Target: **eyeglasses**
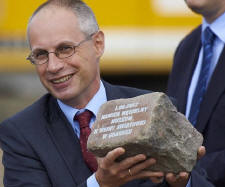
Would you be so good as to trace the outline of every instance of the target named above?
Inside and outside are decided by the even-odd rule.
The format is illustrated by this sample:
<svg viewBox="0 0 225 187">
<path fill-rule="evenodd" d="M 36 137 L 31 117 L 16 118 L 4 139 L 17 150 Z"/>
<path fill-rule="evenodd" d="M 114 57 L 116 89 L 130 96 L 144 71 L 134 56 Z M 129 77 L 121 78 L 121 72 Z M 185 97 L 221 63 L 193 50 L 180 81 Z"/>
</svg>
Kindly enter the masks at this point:
<svg viewBox="0 0 225 187">
<path fill-rule="evenodd" d="M 89 35 L 87 38 L 81 41 L 76 45 L 64 44 L 59 45 L 54 52 L 49 52 L 45 50 L 38 50 L 31 52 L 31 53 L 26 59 L 30 61 L 31 63 L 35 65 L 39 65 L 47 63 L 49 59 L 49 55 L 50 53 L 54 53 L 59 59 L 63 59 L 68 58 L 75 54 L 75 49 L 81 45 L 83 43 L 87 41 L 92 39 L 92 35 Z"/>
</svg>

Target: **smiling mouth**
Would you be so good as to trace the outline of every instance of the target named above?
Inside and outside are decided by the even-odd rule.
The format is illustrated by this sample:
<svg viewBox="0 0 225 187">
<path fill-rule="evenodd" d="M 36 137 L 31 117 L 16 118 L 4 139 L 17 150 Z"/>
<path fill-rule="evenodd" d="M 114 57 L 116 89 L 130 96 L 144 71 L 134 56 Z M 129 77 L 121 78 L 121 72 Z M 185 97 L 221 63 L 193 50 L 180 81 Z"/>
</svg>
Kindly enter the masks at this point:
<svg viewBox="0 0 225 187">
<path fill-rule="evenodd" d="M 66 76 L 56 80 L 51 81 L 56 84 L 62 83 L 68 81 L 72 76 L 73 75 L 68 75 Z"/>
</svg>

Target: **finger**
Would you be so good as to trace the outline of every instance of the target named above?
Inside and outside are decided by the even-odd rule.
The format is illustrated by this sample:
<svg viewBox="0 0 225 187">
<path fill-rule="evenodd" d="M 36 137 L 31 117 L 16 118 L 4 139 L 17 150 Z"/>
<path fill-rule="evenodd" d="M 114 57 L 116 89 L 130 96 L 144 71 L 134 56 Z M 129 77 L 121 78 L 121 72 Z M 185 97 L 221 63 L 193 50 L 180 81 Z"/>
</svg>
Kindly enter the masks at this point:
<svg viewBox="0 0 225 187">
<path fill-rule="evenodd" d="M 156 163 L 156 160 L 152 158 L 150 159 L 149 159 L 145 161 L 135 165 L 136 166 L 134 166 L 129 169 L 133 169 L 132 170 L 133 175 L 135 175 L 144 169 L 145 169 L 151 166 Z"/>
<path fill-rule="evenodd" d="M 198 152 L 197 159 L 199 160 L 200 159 L 205 155 L 206 151 L 205 147 L 204 146 L 200 146 L 199 150 L 198 148 Z"/>
<path fill-rule="evenodd" d="M 189 177 L 189 173 L 185 172 L 180 172 L 179 175 L 179 179 L 180 177 L 183 181 L 183 179 L 188 179 Z"/>
<path fill-rule="evenodd" d="M 172 183 L 177 181 L 186 180 L 189 178 L 189 174 L 186 172 L 181 172 L 177 175 L 176 175 L 172 173 L 168 173 L 166 176 L 166 178 L 167 182 Z"/>
<path fill-rule="evenodd" d="M 155 172 L 147 170 L 142 170 L 142 171 L 134 175 L 132 175 L 132 179 L 148 178 L 151 178 L 149 179 L 154 180 L 155 183 L 159 183 L 164 177 L 164 176 L 163 172 Z"/>
<path fill-rule="evenodd" d="M 146 158 L 146 156 L 142 154 L 137 155 L 132 157 L 127 158 L 120 162 L 120 165 L 121 169 L 127 170 L 127 169 L 132 167 L 134 165 L 140 162 L 145 160 Z"/>
<path fill-rule="evenodd" d="M 166 176 L 166 180 L 170 183 L 172 183 L 176 181 L 177 180 L 177 176 L 176 175 L 172 173 L 168 173 Z"/>
<path fill-rule="evenodd" d="M 153 158 L 151 158 L 147 160 L 143 162 L 142 162 L 139 164 L 134 166 L 133 169 L 135 171 L 139 171 L 147 168 L 155 164 L 156 162 L 157 161 Z"/>
<path fill-rule="evenodd" d="M 124 149 L 120 147 L 118 148 L 117 148 L 107 153 L 106 157 L 105 157 L 103 162 L 104 162 L 105 167 L 108 167 L 112 165 L 117 158 L 121 155 L 125 153 L 125 149 Z"/>
</svg>

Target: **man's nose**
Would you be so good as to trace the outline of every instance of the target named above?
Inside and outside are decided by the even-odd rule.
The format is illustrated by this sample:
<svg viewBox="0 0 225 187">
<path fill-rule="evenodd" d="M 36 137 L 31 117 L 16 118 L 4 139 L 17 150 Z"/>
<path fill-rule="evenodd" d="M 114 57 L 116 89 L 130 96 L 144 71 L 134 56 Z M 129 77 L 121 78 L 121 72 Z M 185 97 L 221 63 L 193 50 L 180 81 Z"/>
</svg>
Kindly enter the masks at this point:
<svg viewBox="0 0 225 187">
<path fill-rule="evenodd" d="M 57 57 L 55 52 L 49 52 L 48 57 L 48 65 L 47 70 L 52 73 L 56 73 L 64 67 L 64 64 L 62 59 L 60 59 Z"/>
</svg>

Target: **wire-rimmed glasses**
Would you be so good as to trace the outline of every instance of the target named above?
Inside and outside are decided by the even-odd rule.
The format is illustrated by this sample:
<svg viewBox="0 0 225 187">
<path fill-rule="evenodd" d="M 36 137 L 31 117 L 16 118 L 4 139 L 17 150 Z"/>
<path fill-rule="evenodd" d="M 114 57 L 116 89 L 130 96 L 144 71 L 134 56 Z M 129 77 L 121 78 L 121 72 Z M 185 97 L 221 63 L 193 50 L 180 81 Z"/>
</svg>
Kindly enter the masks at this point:
<svg viewBox="0 0 225 187">
<path fill-rule="evenodd" d="M 47 63 L 49 59 L 49 55 L 50 53 L 54 53 L 59 59 L 63 59 L 68 58 L 75 54 L 75 49 L 81 45 L 83 43 L 87 41 L 92 39 L 92 35 L 89 35 L 88 37 L 81 41 L 77 44 L 76 45 L 66 44 L 65 43 L 58 46 L 53 52 L 49 52 L 46 50 L 39 49 L 35 50 L 32 52 L 30 54 L 26 59 L 30 61 L 31 63 L 35 65 L 39 65 Z"/>
</svg>

